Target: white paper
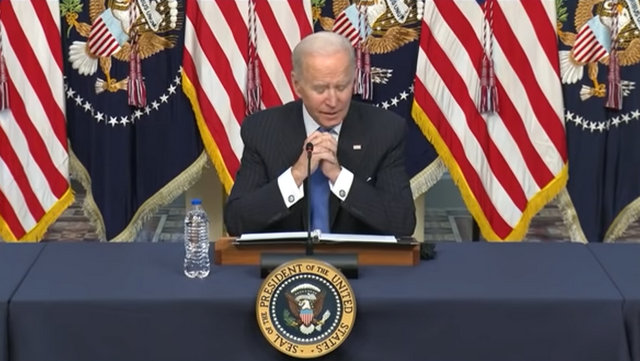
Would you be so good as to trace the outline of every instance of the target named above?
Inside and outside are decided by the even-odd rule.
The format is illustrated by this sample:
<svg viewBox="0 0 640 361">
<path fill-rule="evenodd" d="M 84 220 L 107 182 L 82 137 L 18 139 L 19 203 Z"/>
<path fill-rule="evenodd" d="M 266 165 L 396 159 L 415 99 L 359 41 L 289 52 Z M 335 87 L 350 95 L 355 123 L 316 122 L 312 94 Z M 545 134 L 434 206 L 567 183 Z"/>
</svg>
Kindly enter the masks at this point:
<svg viewBox="0 0 640 361">
<path fill-rule="evenodd" d="M 325 233 L 319 237 L 320 241 L 348 242 L 356 242 L 379 243 L 397 243 L 397 239 L 393 236 L 389 235 L 376 235 L 354 234 Z"/>
<path fill-rule="evenodd" d="M 297 238 L 306 239 L 307 237 L 307 232 L 273 232 L 269 233 L 247 233 L 243 234 L 238 238 L 236 240 L 237 242 L 248 241 L 271 240 L 286 239 L 299 239 Z"/>
<path fill-rule="evenodd" d="M 317 237 L 318 241 L 323 242 L 349 242 L 372 243 L 398 243 L 395 236 L 387 235 L 376 235 L 354 234 L 326 233 L 322 233 L 317 230 L 312 232 L 312 237 Z M 282 232 L 260 233 L 245 233 L 235 240 L 240 243 L 245 242 L 266 241 L 270 241 L 282 239 L 307 239 L 307 232 L 301 231 L 296 232 Z"/>
</svg>

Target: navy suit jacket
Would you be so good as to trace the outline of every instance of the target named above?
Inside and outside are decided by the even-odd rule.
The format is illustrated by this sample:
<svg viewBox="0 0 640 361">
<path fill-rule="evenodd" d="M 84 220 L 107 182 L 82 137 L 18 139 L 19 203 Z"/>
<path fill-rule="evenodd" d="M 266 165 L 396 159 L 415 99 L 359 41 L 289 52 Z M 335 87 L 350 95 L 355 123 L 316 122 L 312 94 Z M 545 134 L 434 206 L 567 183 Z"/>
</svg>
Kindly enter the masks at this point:
<svg viewBox="0 0 640 361">
<path fill-rule="evenodd" d="M 405 120 L 394 113 L 356 101 L 352 101 L 347 115 L 343 121 L 338 144 L 338 162 L 355 175 L 348 197 L 342 201 L 330 192 L 330 228 L 333 233 L 388 234 L 407 237 L 413 233 L 415 226 L 415 209 L 404 160 Z M 289 208 L 285 205 L 276 179 L 297 161 L 302 151 L 306 133 L 303 119 L 302 102 L 298 100 L 253 114 L 244 120 L 241 128 L 244 150 L 234 185 L 225 205 L 224 217 L 228 233 L 232 235 L 255 232 L 290 231 L 305 231 L 307 227 L 307 196 Z"/>
</svg>

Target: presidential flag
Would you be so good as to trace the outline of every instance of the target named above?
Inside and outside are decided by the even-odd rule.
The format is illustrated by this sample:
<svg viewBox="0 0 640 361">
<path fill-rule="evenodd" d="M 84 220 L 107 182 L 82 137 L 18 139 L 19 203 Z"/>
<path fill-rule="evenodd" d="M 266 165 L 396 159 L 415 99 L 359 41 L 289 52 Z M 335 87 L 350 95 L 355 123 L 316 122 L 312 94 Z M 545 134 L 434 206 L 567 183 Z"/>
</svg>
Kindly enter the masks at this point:
<svg viewBox="0 0 640 361">
<path fill-rule="evenodd" d="M 350 39 L 356 47 L 359 41 L 363 41 L 370 56 L 371 92 L 371 99 L 360 99 L 398 114 L 407 120 L 407 129 L 405 149 L 406 170 L 411 180 L 411 186 L 414 198 L 419 197 L 438 181 L 445 169 L 436 152 L 412 117 L 411 110 L 414 94 L 413 80 L 415 72 L 419 42 L 421 18 L 423 10 L 422 1 L 408 0 L 363 1 L 345 0 L 313 0 L 313 15 L 314 27 L 316 31 L 324 30 L 337 32 Z M 365 17 L 359 17 L 359 10 Z"/>
<path fill-rule="evenodd" d="M 637 1 L 613 0 L 589 1 L 565 0 L 558 3 L 558 19 L 559 55 L 561 63 L 569 163 L 569 179 L 567 188 L 579 222 L 580 230 L 589 242 L 613 241 L 624 237 L 624 232 L 630 224 L 636 221 L 640 212 L 640 174 L 637 169 L 640 162 L 640 148 L 637 143 L 640 138 L 640 95 L 636 84 L 640 79 L 640 6 Z M 621 109 L 615 110 L 606 107 L 611 85 L 607 79 L 615 69 L 609 68 L 611 52 L 616 54 L 622 96 Z M 593 56 L 585 56 L 585 54 L 598 54 Z M 589 35 L 586 41 L 584 33 Z"/>
<path fill-rule="evenodd" d="M 425 3 L 424 16 L 415 81 L 414 115 L 447 166 L 484 238 L 488 240 L 522 240 L 532 217 L 563 188 L 567 180 L 567 156 L 563 112 L 563 104 L 557 52 L 555 0 L 504 0 L 433 0 Z"/>
<path fill-rule="evenodd" d="M 176 0 L 159 1 L 141 0 L 93 0 L 87 1 L 61 0 L 63 23 L 62 37 L 65 75 L 65 88 L 69 141 L 73 152 L 72 171 L 88 192 L 83 208 L 96 225 L 102 239 L 117 241 L 132 241 L 143 223 L 157 208 L 170 202 L 196 181 L 206 160 L 193 113 L 182 91 L 182 58 L 184 23 L 184 4 Z"/>
<path fill-rule="evenodd" d="M 246 114 L 265 108 L 282 104 L 295 99 L 295 93 L 290 83 L 291 61 L 291 51 L 300 39 L 311 32 L 311 8 L 309 0 L 195 0 L 187 2 L 186 7 L 183 90 L 190 99 L 206 150 L 214 164 L 220 179 L 226 191 L 230 191 L 242 157 L 243 145 L 240 135 L 240 126 Z"/>
<path fill-rule="evenodd" d="M 73 200 L 69 184 L 69 162 L 66 131 L 62 57 L 60 41 L 59 1 L 31 0 L 0 0 L 0 21 L 1 25 L 0 56 L 0 238 L 9 241 L 39 241 L 48 228 Z"/>
</svg>

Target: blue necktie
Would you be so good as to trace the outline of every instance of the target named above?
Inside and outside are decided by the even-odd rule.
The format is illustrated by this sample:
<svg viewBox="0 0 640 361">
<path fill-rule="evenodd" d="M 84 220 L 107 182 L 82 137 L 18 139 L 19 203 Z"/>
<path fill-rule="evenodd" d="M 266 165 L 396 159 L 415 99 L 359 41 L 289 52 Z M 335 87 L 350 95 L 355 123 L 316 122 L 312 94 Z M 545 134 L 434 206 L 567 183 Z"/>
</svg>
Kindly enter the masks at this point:
<svg viewBox="0 0 640 361">
<path fill-rule="evenodd" d="M 328 178 L 323 173 L 319 166 L 311 176 L 310 183 L 311 220 L 311 226 L 313 230 L 318 229 L 322 232 L 326 233 L 330 232 L 329 221 L 329 189 Z M 320 128 L 319 131 L 324 132 L 331 132 L 331 129 Z"/>
</svg>

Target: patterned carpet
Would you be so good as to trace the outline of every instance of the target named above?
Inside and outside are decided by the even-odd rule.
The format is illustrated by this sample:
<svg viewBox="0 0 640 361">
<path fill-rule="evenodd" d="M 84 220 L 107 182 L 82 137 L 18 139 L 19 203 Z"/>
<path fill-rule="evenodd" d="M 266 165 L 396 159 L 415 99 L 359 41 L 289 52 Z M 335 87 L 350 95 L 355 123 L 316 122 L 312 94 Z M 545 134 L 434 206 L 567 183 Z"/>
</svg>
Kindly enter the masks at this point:
<svg viewBox="0 0 640 361">
<path fill-rule="evenodd" d="M 473 223 L 471 217 L 465 208 L 455 204 L 451 207 L 445 207 L 427 198 L 425 210 L 425 240 L 433 242 L 446 241 L 460 242 L 472 240 L 473 230 Z M 140 242 L 180 242 L 183 238 L 183 221 L 185 212 L 183 195 L 169 205 L 160 209 L 155 215 L 144 224 L 135 241 Z M 84 199 L 84 194 L 76 192 L 76 201 L 49 229 L 45 237 L 46 241 L 97 241 L 98 237 L 94 226 L 90 223 L 80 207 Z M 560 241 L 569 239 L 569 234 L 562 221 L 560 213 L 555 205 L 550 204 L 538 213 L 532 221 L 525 240 L 535 242 Z M 640 222 L 636 222 L 624 234 L 620 241 L 633 242 L 640 241 Z M 82 187 L 74 186 L 76 190 Z"/>
<path fill-rule="evenodd" d="M 458 242 L 471 240 L 473 233 L 473 222 L 471 216 L 465 208 L 447 208 L 435 209 L 425 208 L 425 241 L 453 241 Z M 559 210 L 553 205 L 549 205 L 541 211 L 532 221 L 524 241 L 536 242 L 566 240 L 570 238 L 567 230 L 562 221 Z"/>
</svg>

